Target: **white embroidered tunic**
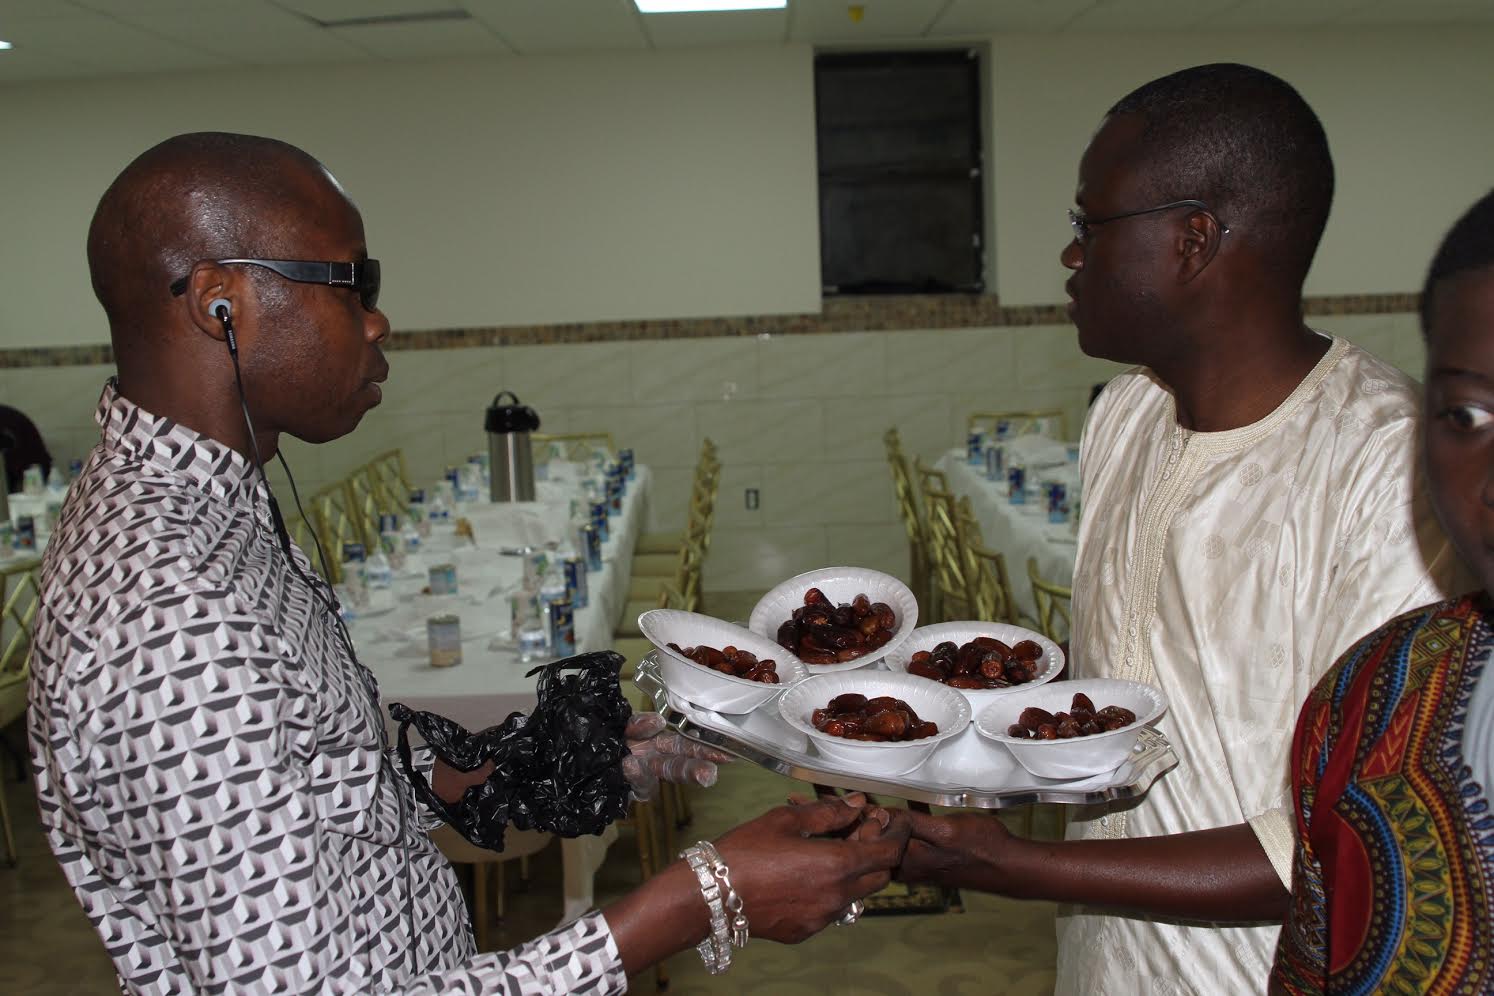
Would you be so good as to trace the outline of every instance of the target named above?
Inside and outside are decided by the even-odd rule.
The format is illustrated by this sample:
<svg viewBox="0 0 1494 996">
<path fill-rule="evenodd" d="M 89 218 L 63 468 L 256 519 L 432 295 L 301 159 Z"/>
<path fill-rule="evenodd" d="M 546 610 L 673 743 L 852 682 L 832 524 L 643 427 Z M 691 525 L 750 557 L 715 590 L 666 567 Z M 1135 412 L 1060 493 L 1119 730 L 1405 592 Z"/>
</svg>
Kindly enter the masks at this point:
<svg viewBox="0 0 1494 996">
<path fill-rule="evenodd" d="M 306 580 L 312 568 L 298 550 L 294 573 L 271 527 L 263 488 L 240 454 L 122 399 L 111 380 L 98 407 L 102 438 L 71 491 L 46 555 L 35 635 L 29 723 L 42 821 L 50 845 L 129 993 L 386 993 L 539 994 L 623 992 L 627 986 L 614 938 L 598 912 L 509 952 L 476 954 L 464 902 L 451 867 L 424 831 L 433 824 L 383 746 L 384 724 L 372 675 L 348 656 Z"/>
<path fill-rule="evenodd" d="M 1416 455 L 1420 392 L 1412 380 L 1367 352 L 1335 337 L 1320 362 L 1277 409 L 1255 424 L 1224 432 L 1190 432 L 1178 426 L 1172 395 L 1143 369 L 1112 380 L 1086 422 L 1080 460 L 1085 499 L 1074 574 L 1071 652 L 1078 676 L 1128 678 L 1156 684 L 1170 697 L 1170 709 L 1159 724 L 1181 759 L 1136 807 L 1071 823 L 1070 837 L 1154 836 L 1249 822 L 1288 889 L 1293 848 L 1288 761 L 1297 712 L 1317 679 L 1352 642 L 1404 610 L 1441 599 L 1454 581 L 1456 560 L 1429 508 Z M 1059 916 L 1058 993 L 1262 993 L 1270 971 L 1279 927 L 1185 925 L 1138 917 L 1076 911 Z"/>
</svg>

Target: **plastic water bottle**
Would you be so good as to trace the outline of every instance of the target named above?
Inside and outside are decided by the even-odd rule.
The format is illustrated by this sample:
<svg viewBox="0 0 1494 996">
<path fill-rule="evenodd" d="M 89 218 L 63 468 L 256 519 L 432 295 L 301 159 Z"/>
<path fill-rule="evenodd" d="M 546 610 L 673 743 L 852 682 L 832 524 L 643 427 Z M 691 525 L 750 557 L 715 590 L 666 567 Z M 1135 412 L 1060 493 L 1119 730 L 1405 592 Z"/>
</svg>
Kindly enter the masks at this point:
<svg viewBox="0 0 1494 996">
<path fill-rule="evenodd" d="M 392 565 L 381 547 L 367 557 L 365 565 L 365 573 L 369 590 L 387 590 L 392 587 L 393 577 Z"/>
</svg>

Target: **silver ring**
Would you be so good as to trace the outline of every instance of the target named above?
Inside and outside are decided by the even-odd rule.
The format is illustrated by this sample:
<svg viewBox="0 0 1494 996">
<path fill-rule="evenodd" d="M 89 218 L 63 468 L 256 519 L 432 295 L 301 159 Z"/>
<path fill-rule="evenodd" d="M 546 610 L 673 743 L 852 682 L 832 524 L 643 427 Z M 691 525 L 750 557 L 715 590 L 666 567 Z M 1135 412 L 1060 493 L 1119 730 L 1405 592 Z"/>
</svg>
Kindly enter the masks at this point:
<svg viewBox="0 0 1494 996">
<path fill-rule="evenodd" d="M 847 926 L 851 925 L 857 922 L 865 910 L 865 905 L 863 901 L 858 899 L 852 902 L 846 909 L 841 917 L 834 921 L 836 925 Z"/>
</svg>

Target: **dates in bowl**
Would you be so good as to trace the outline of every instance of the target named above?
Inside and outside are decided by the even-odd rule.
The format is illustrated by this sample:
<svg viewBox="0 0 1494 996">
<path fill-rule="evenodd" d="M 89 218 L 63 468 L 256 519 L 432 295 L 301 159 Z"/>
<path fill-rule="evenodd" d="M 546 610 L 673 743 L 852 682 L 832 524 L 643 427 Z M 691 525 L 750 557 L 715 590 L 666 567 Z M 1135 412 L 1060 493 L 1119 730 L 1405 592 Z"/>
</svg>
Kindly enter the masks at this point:
<svg viewBox="0 0 1494 996">
<path fill-rule="evenodd" d="M 908 675 L 861 669 L 827 674 L 815 674 L 786 691 L 778 701 L 778 711 L 786 723 L 808 736 L 816 752 L 837 768 L 873 777 L 902 775 L 922 765 L 942 742 L 961 734 L 970 725 L 970 705 L 956 690 Z"/>
<path fill-rule="evenodd" d="M 743 714 L 766 704 L 785 687 L 808 676 L 804 664 L 755 633 L 719 619 L 701 614 L 667 609 L 654 609 L 639 615 L 639 629 L 658 649 L 659 674 L 671 694 L 722 714 Z M 768 661 L 774 662 L 770 672 L 763 664 Z"/>
<path fill-rule="evenodd" d="M 907 586 L 891 575 L 863 568 L 835 567 L 804 573 L 779 584 L 760 599 L 751 614 L 747 628 L 782 647 L 791 647 L 795 657 L 804 660 L 813 675 L 864 668 L 896 650 L 917 625 L 918 607 Z"/>
<path fill-rule="evenodd" d="M 1168 706 L 1165 694 L 1155 686 L 1121 679 L 1080 679 L 1049 684 L 1001 697 L 980 711 L 974 722 L 979 735 L 1003 744 L 1023 767 L 1039 777 L 1069 779 L 1110 772 L 1128 759 L 1143 729 L 1160 718 Z"/>
<path fill-rule="evenodd" d="M 1062 671 L 1065 659 L 1061 648 L 1038 632 L 1009 624 L 975 621 L 943 623 L 919 628 L 884 661 L 887 668 L 945 684 L 962 692 L 976 711 L 998 699 L 1024 688 L 1030 689 L 1050 681 Z"/>
</svg>

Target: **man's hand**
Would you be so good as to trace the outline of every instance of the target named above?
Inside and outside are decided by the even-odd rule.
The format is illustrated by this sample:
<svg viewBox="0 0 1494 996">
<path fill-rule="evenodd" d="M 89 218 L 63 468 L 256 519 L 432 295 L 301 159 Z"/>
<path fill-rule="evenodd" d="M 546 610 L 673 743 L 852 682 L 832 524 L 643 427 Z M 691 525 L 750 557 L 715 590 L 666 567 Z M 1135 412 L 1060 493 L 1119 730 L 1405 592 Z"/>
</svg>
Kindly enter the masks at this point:
<svg viewBox="0 0 1494 996">
<path fill-rule="evenodd" d="M 645 801 L 652 797 L 660 781 L 709 787 L 716 782 L 717 764 L 730 762 L 732 756 L 673 732 L 665 732 L 664 718 L 656 713 L 636 713 L 629 719 L 625 732 L 631 754 L 623 760 L 623 772 L 632 786 L 636 798 Z"/>
<path fill-rule="evenodd" d="M 979 873 L 990 863 L 987 856 L 999 852 L 1011 837 L 1001 821 L 993 816 L 974 814 L 953 814 L 942 817 L 910 810 L 911 835 L 895 878 L 910 884 L 933 884 L 949 887 L 974 887 L 996 891 Z"/>
</svg>

